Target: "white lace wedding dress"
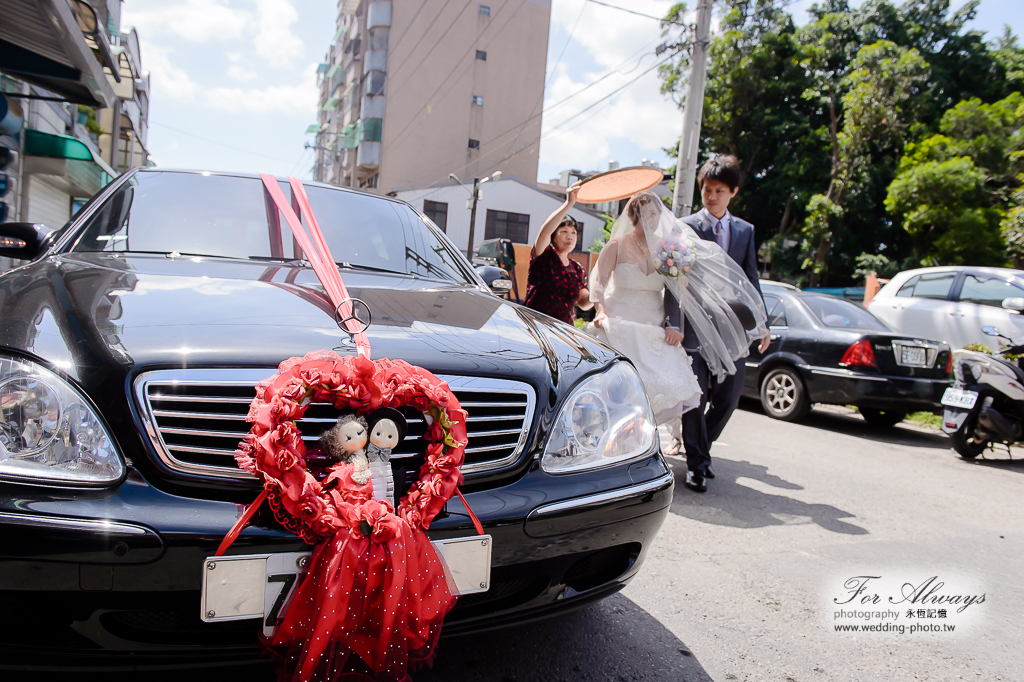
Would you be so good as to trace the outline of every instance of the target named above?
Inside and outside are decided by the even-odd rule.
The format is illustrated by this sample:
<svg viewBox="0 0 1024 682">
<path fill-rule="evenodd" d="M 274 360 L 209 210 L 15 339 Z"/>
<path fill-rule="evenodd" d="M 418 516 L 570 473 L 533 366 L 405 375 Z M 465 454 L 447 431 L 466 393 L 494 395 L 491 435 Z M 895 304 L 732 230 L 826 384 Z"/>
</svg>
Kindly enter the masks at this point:
<svg viewBox="0 0 1024 682">
<path fill-rule="evenodd" d="M 663 325 L 664 313 L 664 278 L 655 272 L 645 252 L 629 234 L 609 242 L 602 251 L 597 266 L 596 279 L 599 284 L 591 289 L 592 299 L 603 304 L 607 319 L 600 330 L 592 323 L 585 328 L 588 332 L 620 351 L 631 360 L 642 378 L 657 421 L 667 426 L 674 437 L 679 437 L 682 413 L 699 405 L 700 390 L 688 356 L 681 346 L 672 346 L 666 343 Z"/>
</svg>

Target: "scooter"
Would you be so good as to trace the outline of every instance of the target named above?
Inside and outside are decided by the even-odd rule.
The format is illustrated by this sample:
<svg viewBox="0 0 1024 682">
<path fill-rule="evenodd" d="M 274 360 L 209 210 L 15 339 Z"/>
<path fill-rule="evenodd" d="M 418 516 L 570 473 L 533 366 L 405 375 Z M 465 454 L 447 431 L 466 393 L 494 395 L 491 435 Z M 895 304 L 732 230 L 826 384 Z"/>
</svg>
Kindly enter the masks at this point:
<svg viewBox="0 0 1024 682">
<path fill-rule="evenodd" d="M 954 384 L 944 392 L 941 402 L 945 407 L 941 429 L 949 435 L 954 450 L 964 459 L 974 459 L 993 443 L 1012 444 L 1024 440 L 1024 370 L 1007 356 L 1024 354 L 1024 344 L 1015 344 L 995 327 L 987 326 L 981 330 L 987 335 L 1004 339 L 1009 344 L 995 354 L 963 349 L 953 350 Z"/>
</svg>

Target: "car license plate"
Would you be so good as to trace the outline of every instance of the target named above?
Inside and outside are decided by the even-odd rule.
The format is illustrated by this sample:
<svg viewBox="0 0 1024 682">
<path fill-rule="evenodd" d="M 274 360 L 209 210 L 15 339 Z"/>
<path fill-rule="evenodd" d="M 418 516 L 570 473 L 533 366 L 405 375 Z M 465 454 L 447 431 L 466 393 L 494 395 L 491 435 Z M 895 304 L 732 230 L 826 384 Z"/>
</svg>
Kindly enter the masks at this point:
<svg viewBox="0 0 1024 682">
<path fill-rule="evenodd" d="M 900 364 L 907 366 L 925 366 L 926 362 L 926 350 L 924 347 L 908 346 L 902 346 Z"/>
<path fill-rule="evenodd" d="M 278 622 L 299 583 L 309 558 L 310 552 L 297 552 L 253 555 L 209 557 L 204 561 L 202 584 L 201 617 L 204 622 L 216 622 L 260 618 L 263 622 L 263 631 L 266 636 L 272 636 Z M 433 542 L 435 549 L 444 560 L 456 588 L 453 594 L 462 595 L 483 592 L 489 590 L 492 539 L 489 535 L 442 540 Z"/>
<path fill-rule="evenodd" d="M 944 393 L 940 401 L 942 405 L 970 409 L 974 407 L 978 396 L 977 392 L 964 390 L 953 388 L 947 388 Z"/>
</svg>

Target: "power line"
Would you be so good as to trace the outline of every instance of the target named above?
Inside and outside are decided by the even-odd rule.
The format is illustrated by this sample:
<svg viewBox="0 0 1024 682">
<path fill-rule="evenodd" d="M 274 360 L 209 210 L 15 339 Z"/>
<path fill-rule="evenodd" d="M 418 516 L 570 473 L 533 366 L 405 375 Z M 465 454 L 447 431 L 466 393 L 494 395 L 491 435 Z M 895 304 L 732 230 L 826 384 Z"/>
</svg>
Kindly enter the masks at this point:
<svg viewBox="0 0 1024 682">
<path fill-rule="evenodd" d="M 656 63 L 626 83 L 585 108 L 560 122 L 550 130 L 532 139 L 526 144 L 510 153 L 506 153 L 504 157 L 486 167 L 488 171 L 510 158 L 547 138 L 554 137 L 553 133 L 566 124 L 614 96 L 636 82 L 645 75 L 660 66 L 671 61 L 671 56 Z M 491 154 L 486 154 L 465 164 L 455 170 L 456 174 L 474 163 L 478 163 Z M 564 129 L 563 133 L 568 131 Z"/>
<path fill-rule="evenodd" d="M 587 6 L 585 1 L 581 6 L 581 9 L 569 33 L 566 41 L 551 71 L 545 84 L 546 87 L 551 81 L 556 71 L 567 48 L 571 42 L 572 38 L 577 27 Z"/>
<path fill-rule="evenodd" d="M 416 24 L 416 20 L 419 14 L 427 4 L 426 0 L 422 0 L 420 3 L 418 8 L 412 17 L 408 25 L 402 35 L 397 37 L 394 44 L 389 47 L 389 50 L 394 50 L 409 33 Z"/>
<path fill-rule="evenodd" d="M 410 127 L 416 123 L 418 114 L 428 106 L 431 100 L 429 97 L 425 103 L 415 112 L 412 115 L 409 122 L 395 135 L 382 151 L 385 151 L 393 146 L 398 140 Z M 504 30 L 522 7 L 527 3 L 520 2 L 504 24 L 495 33 L 484 47 L 489 47 L 490 43 Z M 456 72 L 456 68 L 452 68 L 446 77 L 437 88 L 438 92 L 449 81 Z M 456 65 L 463 61 L 468 54 L 476 48 L 475 42 L 455 63 Z M 463 72 L 468 69 L 472 62 L 471 60 L 464 66 L 459 75 Z M 507 1 L 499 10 L 498 17 L 509 3 Z M 436 92 L 435 96 L 442 96 L 447 93 L 447 89 L 444 93 Z M 458 81 L 453 81 L 451 88 Z"/>
<path fill-rule="evenodd" d="M 609 77 L 618 73 L 624 75 L 636 70 L 647 54 L 642 55 L 636 66 L 625 72 L 616 70 L 636 56 L 636 52 L 618 65 L 615 70 L 610 71 L 603 76 L 543 110 L 543 111 L 489 139 L 481 143 L 482 147 L 497 140 L 518 128 L 524 126 L 532 120 L 549 112 Z M 588 110 L 597 104 L 608 99 L 658 66 L 667 62 L 671 58 L 667 58 L 641 73 L 638 76 L 594 103 L 585 109 L 559 123 L 553 130 Z M 470 165 L 494 154 L 497 149 L 483 154 L 479 157 L 457 169 L 456 172 L 460 172 Z M 542 139 L 539 137 L 509 155 L 507 151 L 502 161 L 529 147 L 532 143 Z M 449 161 L 446 161 L 427 171 L 431 173 L 448 165 Z M 641 51 L 649 48 L 649 45 L 641 48 Z"/>
<path fill-rule="evenodd" d="M 586 2 L 583 2 L 579 13 L 569 33 L 565 43 L 555 63 L 547 77 L 544 87 L 535 105 L 531 108 L 530 117 L 524 121 L 517 134 L 509 145 L 509 150 L 517 143 L 525 128 L 525 124 L 532 120 L 535 116 L 537 109 L 543 102 L 545 92 L 557 73 L 557 69 L 571 41 L 577 27 L 587 6 Z"/>
<path fill-rule="evenodd" d="M 650 43 L 628 57 L 613 69 L 594 81 L 559 101 L 554 103 L 543 109 L 540 113 L 531 115 L 527 120 L 482 143 L 485 144 L 498 139 L 518 127 L 524 127 L 528 123 L 539 116 L 549 113 L 563 104 L 613 75 L 626 75 L 639 68 L 640 64 L 649 53 L 642 55 L 635 66 L 630 70 L 623 72 L 617 70 L 623 65 L 636 56 L 638 52 L 642 52 L 650 48 L 652 43 Z M 520 129 L 520 132 L 509 146 L 509 150 L 517 142 L 522 132 Z"/>
<path fill-rule="evenodd" d="M 445 5 L 439 10 L 438 14 L 431 23 L 425 30 L 411 50 L 406 58 L 392 69 L 391 68 L 392 79 L 396 76 L 402 67 L 408 62 L 413 59 L 416 48 L 420 45 L 429 32 L 434 23 L 439 19 L 444 10 L 452 0 L 446 0 Z M 457 12 L 448 26 L 438 39 L 431 47 L 423 58 L 419 59 L 413 66 L 410 76 L 415 73 L 417 69 L 425 63 L 426 59 L 430 55 L 467 8 L 473 0 L 467 0 L 466 4 Z M 406 78 L 403 83 L 407 82 L 410 78 Z"/>
<path fill-rule="evenodd" d="M 159 127 L 209 143 L 244 153 L 285 163 L 292 163 L 292 160 L 286 160 L 262 154 L 245 149 L 236 147 L 211 139 L 200 136 L 156 122 L 151 122 L 150 125 Z"/>
<path fill-rule="evenodd" d="M 625 12 L 635 15 L 655 20 L 664 23 L 686 26 L 686 23 L 666 19 L 652 15 L 645 14 L 634 10 L 619 6 L 609 4 L 600 0 L 586 0 L 605 7 L 619 10 Z"/>
</svg>

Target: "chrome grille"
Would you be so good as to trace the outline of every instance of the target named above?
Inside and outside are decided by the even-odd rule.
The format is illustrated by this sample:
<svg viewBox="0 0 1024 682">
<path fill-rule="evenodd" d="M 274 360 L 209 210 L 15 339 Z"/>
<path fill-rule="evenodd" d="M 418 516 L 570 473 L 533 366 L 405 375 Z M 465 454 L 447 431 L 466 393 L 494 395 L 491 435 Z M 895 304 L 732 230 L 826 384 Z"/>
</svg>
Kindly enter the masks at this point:
<svg viewBox="0 0 1024 682">
<path fill-rule="evenodd" d="M 171 469 L 186 474 L 224 478 L 243 478 L 249 476 L 236 467 L 233 457 L 236 446 L 250 427 L 245 418 L 255 394 L 254 385 L 273 374 L 273 369 L 188 369 L 147 372 L 138 378 L 135 385 L 136 397 L 150 439 L 160 459 Z M 469 445 L 462 472 L 468 474 L 500 468 L 514 462 L 524 447 L 534 413 L 535 393 L 528 384 L 509 380 L 453 376 L 443 376 L 468 414 Z M 312 443 L 337 420 L 338 412 L 329 404 L 313 403 L 298 424 L 304 441 Z M 423 448 L 422 437 L 427 425 L 420 414 L 410 408 L 401 408 L 409 423 L 408 435 L 392 456 L 398 459 L 418 456 Z"/>
</svg>

